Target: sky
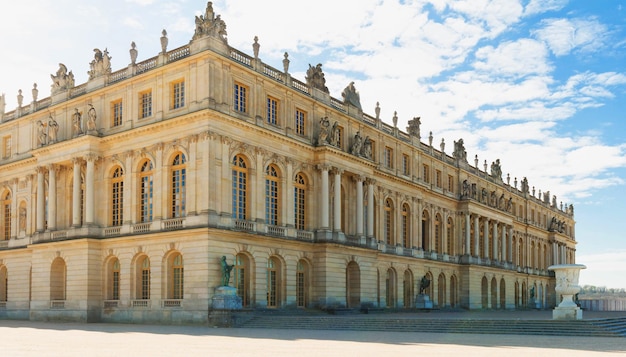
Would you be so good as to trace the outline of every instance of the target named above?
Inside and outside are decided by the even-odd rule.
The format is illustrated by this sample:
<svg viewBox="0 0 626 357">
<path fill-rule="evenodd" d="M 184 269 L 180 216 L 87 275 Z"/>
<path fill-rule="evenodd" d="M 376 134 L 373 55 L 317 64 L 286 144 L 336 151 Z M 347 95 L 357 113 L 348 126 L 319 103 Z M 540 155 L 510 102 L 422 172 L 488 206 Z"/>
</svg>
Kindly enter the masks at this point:
<svg viewBox="0 0 626 357">
<path fill-rule="evenodd" d="M 621 221 L 626 215 L 626 1 L 550 0 L 324 0 L 302 3 L 291 0 L 213 0 L 213 9 L 227 24 L 228 44 L 252 56 L 253 37 L 258 36 L 260 45 L 259 56 L 264 63 L 281 70 L 284 53 L 289 53 L 291 76 L 304 82 L 307 67 L 321 62 L 331 97 L 340 98 L 342 90 L 354 80 L 364 112 L 373 116 L 376 103 L 380 103 L 382 120 L 390 124 L 396 111 L 399 129 L 405 130 L 407 121 L 420 115 L 423 142 L 431 131 L 437 148 L 443 138 L 449 155 L 454 141 L 463 138 L 471 165 L 476 154 L 481 163 L 500 159 L 504 178 L 528 178 L 530 187 L 556 196 L 559 203 L 575 205 L 577 262 L 588 267 L 580 274 L 580 284 L 626 289 L 626 235 Z M 38 83 L 39 99 L 49 96 L 50 77 L 63 62 L 74 73 L 77 85 L 86 82 L 94 48 L 108 49 L 114 72 L 130 64 L 129 47 L 134 40 L 139 53 L 137 62 L 156 56 L 160 51 L 161 30 L 167 29 L 170 50 L 188 44 L 194 32 L 194 17 L 205 12 L 206 0 L 38 0 L 22 0 L 4 4 L 0 17 L 0 93 L 5 93 L 9 112 L 17 106 L 17 91 L 22 88 L 25 103 L 30 103 L 33 83 Z"/>
</svg>

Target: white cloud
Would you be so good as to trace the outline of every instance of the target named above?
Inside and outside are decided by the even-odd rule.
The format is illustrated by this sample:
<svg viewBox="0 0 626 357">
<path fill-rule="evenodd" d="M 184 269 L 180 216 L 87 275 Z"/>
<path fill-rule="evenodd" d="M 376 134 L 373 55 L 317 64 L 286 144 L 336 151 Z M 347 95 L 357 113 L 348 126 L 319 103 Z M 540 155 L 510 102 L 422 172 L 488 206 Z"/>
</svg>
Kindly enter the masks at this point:
<svg viewBox="0 0 626 357">
<path fill-rule="evenodd" d="M 522 77 L 527 75 L 546 74 L 554 68 L 548 64 L 547 57 L 547 50 L 543 43 L 530 39 L 523 38 L 515 41 L 509 41 L 502 43 L 497 47 L 488 46 L 478 49 L 475 55 L 477 61 L 473 63 L 473 67 L 479 71 L 486 72 L 493 76 L 502 76 L 516 78 Z"/>
<path fill-rule="evenodd" d="M 524 11 L 524 15 L 527 16 L 534 15 L 540 13 L 552 11 L 559 10 L 566 6 L 569 0 L 531 0 L 526 7 Z"/>
<path fill-rule="evenodd" d="M 542 21 L 542 27 L 532 32 L 540 40 L 545 42 L 553 53 L 557 56 L 561 56 L 566 55 L 575 50 L 582 52 L 592 52 L 604 46 L 608 30 L 606 26 L 595 19 L 586 19 L 576 18 L 572 19 L 547 19 Z"/>
</svg>

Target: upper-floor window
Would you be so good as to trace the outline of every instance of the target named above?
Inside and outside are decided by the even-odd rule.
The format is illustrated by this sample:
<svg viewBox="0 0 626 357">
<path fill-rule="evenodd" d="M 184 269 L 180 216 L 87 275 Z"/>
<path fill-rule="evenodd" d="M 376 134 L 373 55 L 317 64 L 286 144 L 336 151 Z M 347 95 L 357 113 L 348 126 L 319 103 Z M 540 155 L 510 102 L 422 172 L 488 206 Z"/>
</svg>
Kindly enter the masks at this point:
<svg viewBox="0 0 626 357">
<path fill-rule="evenodd" d="M 7 191 L 3 194 L 1 198 L 2 216 L 2 240 L 9 240 L 11 236 L 11 221 L 12 217 L 11 212 L 11 193 Z"/>
<path fill-rule="evenodd" d="M 384 165 L 388 168 L 393 168 L 393 149 L 389 147 L 385 147 L 384 150 Z"/>
<path fill-rule="evenodd" d="M 152 116 L 152 90 L 148 90 L 143 92 L 139 93 L 139 117 L 142 118 L 146 118 Z"/>
<path fill-rule="evenodd" d="M 300 109 L 296 108 L 295 117 L 295 121 L 294 125 L 296 134 L 303 136 L 305 135 L 305 126 L 307 117 L 307 113 L 304 111 Z"/>
<path fill-rule="evenodd" d="M 279 183 L 279 178 L 278 169 L 273 165 L 269 165 L 266 169 L 266 185 L 265 190 L 266 212 L 266 223 L 270 225 L 278 225 L 279 221 L 280 206 L 279 203 L 280 198 Z"/>
<path fill-rule="evenodd" d="M 123 124 L 123 103 L 121 99 L 120 99 L 111 103 L 111 126 L 114 127 L 119 126 Z"/>
<path fill-rule="evenodd" d="M 442 188 L 442 174 L 441 170 L 435 170 L 435 177 L 436 185 L 438 188 Z"/>
<path fill-rule="evenodd" d="M 306 225 L 306 199 L 305 195 L 306 183 L 304 176 L 301 174 L 297 174 L 295 178 L 294 187 L 294 202 L 295 228 L 300 230 L 304 230 Z"/>
<path fill-rule="evenodd" d="M 184 107 L 185 103 L 185 84 L 184 80 L 177 80 L 179 81 L 172 82 L 170 86 L 170 106 L 172 109 L 176 109 Z"/>
<path fill-rule="evenodd" d="M 384 213 L 384 232 L 385 240 L 386 244 L 393 244 L 394 233 L 393 229 L 394 227 L 393 206 L 393 202 L 389 198 L 385 200 Z"/>
<path fill-rule="evenodd" d="M 11 156 L 12 144 L 12 139 L 10 135 L 6 136 L 4 136 L 2 142 L 2 158 L 8 158 Z"/>
<path fill-rule="evenodd" d="M 275 126 L 279 124 L 278 122 L 279 100 L 273 97 L 269 96 L 267 97 L 266 106 L 266 120 L 268 124 L 275 125 Z"/>
<path fill-rule="evenodd" d="M 423 167 L 423 179 L 426 183 L 430 183 L 430 169 L 428 165 L 424 164 Z"/>
<path fill-rule="evenodd" d="M 247 219 L 247 176 L 248 170 L 246 161 L 243 156 L 237 155 L 233 158 L 232 167 L 232 217 L 236 219 Z"/>
<path fill-rule="evenodd" d="M 153 166 L 151 160 L 145 160 L 141 166 L 139 176 L 139 222 L 150 222 L 153 218 Z"/>
<path fill-rule="evenodd" d="M 243 113 L 247 113 L 247 96 L 248 88 L 240 83 L 235 82 L 234 87 L 234 110 Z"/>
<path fill-rule="evenodd" d="M 448 175 L 448 191 L 452 193 L 454 192 L 454 177 L 452 175 Z"/>
<path fill-rule="evenodd" d="M 170 170 L 171 174 L 171 194 L 170 198 L 171 210 L 170 214 L 172 218 L 182 217 L 185 215 L 186 203 L 186 159 L 184 153 L 178 153 L 173 158 Z"/>
<path fill-rule="evenodd" d="M 408 155 L 404 154 L 402 156 L 402 171 L 403 175 L 408 176 L 410 175 L 410 159 Z"/>
</svg>

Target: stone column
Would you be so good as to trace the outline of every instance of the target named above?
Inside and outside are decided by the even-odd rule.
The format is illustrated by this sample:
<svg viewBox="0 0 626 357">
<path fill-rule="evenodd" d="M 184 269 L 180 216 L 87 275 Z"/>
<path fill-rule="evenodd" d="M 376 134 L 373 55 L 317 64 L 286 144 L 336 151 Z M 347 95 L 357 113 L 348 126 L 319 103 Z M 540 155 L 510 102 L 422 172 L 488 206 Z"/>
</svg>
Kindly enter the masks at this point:
<svg viewBox="0 0 626 357">
<path fill-rule="evenodd" d="M 471 224 L 470 219 L 471 221 L 470 213 L 468 212 L 466 213 L 465 214 L 465 249 L 464 253 L 470 256 L 472 255 L 471 242 L 471 231 L 470 233 L 471 228 Z"/>
<path fill-rule="evenodd" d="M 494 221 L 492 232 L 493 245 L 492 248 L 492 259 L 495 260 L 500 260 L 498 256 L 498 222 Z"/>
<path fill-rule="evenodd" d="M 363 213 L 364 215 L 363 208 L 363 186 L 364 176 L 357 176 L 353 178 L 356 182 L 356 233 L 358 237 L 362 237 L 364 235 L 363 228 Z"/>
<path fill-rule="evenodd" d="M 367 226 L 367 236 L 371 238 L 375 236 L 374 233 L 374 190 L 375 180 L 369 179 L 367 180 L 368 190 L 368 202 L 367 213 L 368 217 Z"/>
<path fill-rule="evenodd" d="M 341 178 L 342 170 L 335 167 L 334 172 L 334 205 L 333 230 L 337 232 L 341 231 Z"/>
<path fill-rule="evenodd" d="M 330 168 L 329 165 L 319 165 L 318 167 L 321 171 L 321 191 L 320 214 L 320 229 L 328 230 L 330 228 L 329 221 L 329 181 L 328 172 Z"/>
<path fill-rule="evenodd" d="M 73 163 L 73 176 L 72 213 L 72 227 L 80 227 L 81 225 L 81 171 L 80 173 L 81 159 L 77 158 L 72 159 Z"/>
<path fill-rule="evenodd" d="M 123 224 L 129 224 L 137 220 L 136 215 L 137 215 L 136 210 L 134 212 L 131 208 L 131 203 L 136 199 L 131 198 L 133 193 L 137 191 L 137 181 L 139 180 L 134 180 L 133 157 L 133 151 L 126 151 L 123 156 L 125 160 L 125 167 L 126 167 L 123 184 L 124 185 L 123 194 L 124 199 L 123 206 L 124 217 Z"/>
<path fill-rule="evenodd" d="M 507 249 L 506 232 L 508 228 L 506 224 L 502 224 L 501 235 L 501 245 L 502 243 L 501 252 L 501 261 L 506 262 L 507 260 Z"/>
<path fill-rule="evenodd" d="M 45 222 L 45 202 L 44 171 L 44 167 L 38 167 L 37 170 L 37 203 L 36 201 L 37 206 L 36 231 L 39 233 L 43 232 L 45 228 L 44 226 Z"/>
<path fill-rule="evenodd" d="M 85 188 L 86 192 L 85 203 L 85 222 L 87 226 L 91 226 L 94 224 L 95 194 L 95 183 L 94 179 L 95 173 L 95 160 L 98 158 L 92 154 L 88 154 L 86 157 L 86 177 Z"/>
<path fill-rule="evenodd" d="M 198 151 L 197 146 L 199 135 L 191 135 L 188 140 L 189 144 L 189 148 L 187 160 L 186 179 L 186 194 L 184 198 L 186 205 L 185 212 L 182 214 L 195 215 L 198 213 L 197 200 L 198 202 L 197 187 L 197 159 Z"/>
<path fill-rule="evenodd" d="M 48 230 L 52 231 L 56 230 L 57 204 L 56 171 L 56 167 L 52 164 L 48 165 L 49 178 L 48 201 Z"/>
<path fill-rule="evenodd" d="M 480 216 L 476 215 L 474 217 L 474 240 L 473 255 L 476 256 L 480 256 L 479 249 L 480 232 L 479 217 Z"/>
<path fill-rule="evenodd" d="M 483 234 L 484 238 L 483 243 L 484 243 L 483 250 L 483 257 L 485 258 L 489 258 L 489 219 L 485 218 L 485 220 L 483 228 Z"/>
<path fill-rule="evenodd" d="M 508 226 L 509 235 L 508 238 L 508 244 L 509 248 L 508 253 L 508 261 L 512 263 L 513 261 L 513 244 L 515 244 L 513 241 L 513 228 L 512 226 Z"/>
<path fill-rule="evenodd" d="M 289 227 L 295 227 L 295 216 L 294 207 L 295 203 L 294 198 L 294 184 L 293 163 L 292 159 L 286 157 L 286 178 L 285 182 L 286 190 L 286 194 L 283 194 L 282 202 L 284 207 L 287 208 L 282 210 L 282 217 L 281 222 Z"/>
</svg>

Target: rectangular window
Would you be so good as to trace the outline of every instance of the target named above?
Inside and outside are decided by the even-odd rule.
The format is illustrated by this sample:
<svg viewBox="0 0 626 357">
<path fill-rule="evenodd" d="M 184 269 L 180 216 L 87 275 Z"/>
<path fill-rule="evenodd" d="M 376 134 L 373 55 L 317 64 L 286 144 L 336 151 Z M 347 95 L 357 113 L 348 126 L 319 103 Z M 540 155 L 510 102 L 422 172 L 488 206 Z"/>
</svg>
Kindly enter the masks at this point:
<svg viewBox="0 0 626 357">
<path fill-rule="evenodd" d="M 337 139 L 337 147 L 342 148 L 343 148 L 344 129 L 340 126 L 337 126 L 337 133 L 336 131 Z"/>
<path fill-rule="evenodd" d="M 436 178 L 435 176 L 436 182 L 436 186 L 440 188 L 442 188 L 442 172 L 440 170 L 436 170 Z"/>
<path fill-rule="evenodd" d="M 247 87 L 239 83 L 234 83 L 234 110 L 243 113 L 247 113 Z"/>
<path fill-rule="evenodd" d="M 11 136 L 6 136 L 3 138 L 2 149 L 3 147 L 2 156 L 4 158 L 9 158 L 11 155 L 12 145 L 12 141 Z"/>
<path fill-rule="evenodd" d="M 305 125 L 307 113 L 306 112 L 302 110 L 297 108 L 295 114 L 295 123 L 294 125 L 296 134 L 303 136 L 305 135 Z"/>
<path fill-rule="evenodd" d="M 123 111 L 122 101 L 121 99 L 111 103 L 111 125 L 112 127 L 116 127 L 122 125 L 123 121 L 122 122 L 123 116 Z"/>
<path fill-rule="evenodd" d="M 454 193 L 454 177 L 452 175 L 448 175 L 448 190 L 449 192 Z"/>
<path fill-rule="evenodd" d="M 389 147 L 385 147 L 384 152 L 384 165 L 388 168 L 393 168 L 393 149 L 392 149 Z"/>
<path fill-rule="evenodd" d="M 408 176 L 410 175 L 410 160 L 408 155 L 404 154 L 402 156 L 402 171 L 403 175 Z"/>
<path fill-rule="evenodd" d="M 278 119 L 279 101 L 275 98 L 268 96 L 267 99 L 267 113 L 266 117 L 267 123 L 276 126 L 278 125 Z"/>
<path fill-rule="evenodd" d="M 184 277 L 183 273 L 184 273 L 183 267 L 176 267 L 174 268 L 173 269 L 173 299 L 183 299 L 183 295 Z"/>
<path fill-rule="evenodd" d="M 425 164 L 423 166 L 423 179 L 426 183 L 430 183 L 429 166 Z"/>
<path fill-rule="evenodd" d="M 139 113 L 140 118 L 146 118 L 152 116 L 152 94 L 151 90 L 147 90 L 149 91 L 141 92 L 139 95 L 139 106 L 140 104 Z"/>
<path fill-rule="evenodd" d="M 113 273 L 112 290 L 113 288 L 112 300 L 119 300 L 120 280 L 120 272 L 118 271 L 114 271 Z"/>
<path fill-rule="evenodd" d="M 170 87 L 171 99 L 171 108 L 176 109 L 184 107 L 185 103 L 185 84 L 184 80 L 178 80 L 180 81 L 173 82 Z"/>
</svg>

